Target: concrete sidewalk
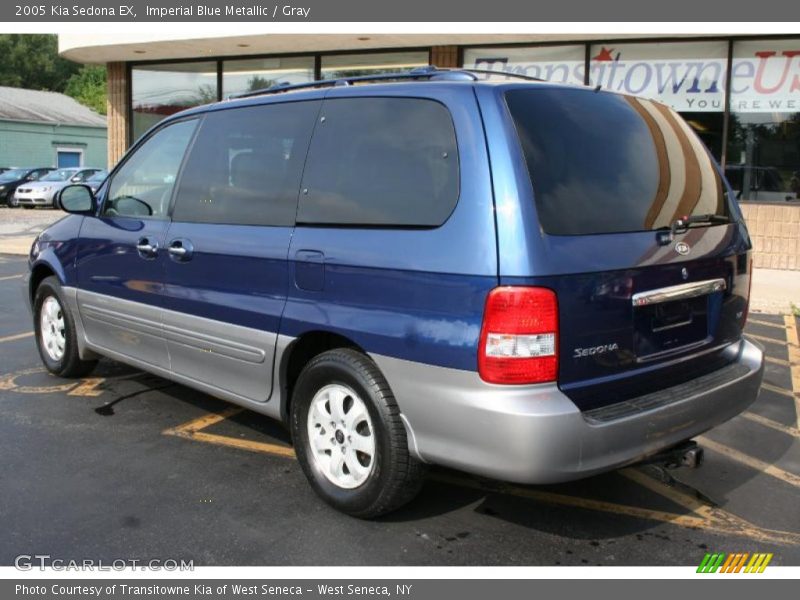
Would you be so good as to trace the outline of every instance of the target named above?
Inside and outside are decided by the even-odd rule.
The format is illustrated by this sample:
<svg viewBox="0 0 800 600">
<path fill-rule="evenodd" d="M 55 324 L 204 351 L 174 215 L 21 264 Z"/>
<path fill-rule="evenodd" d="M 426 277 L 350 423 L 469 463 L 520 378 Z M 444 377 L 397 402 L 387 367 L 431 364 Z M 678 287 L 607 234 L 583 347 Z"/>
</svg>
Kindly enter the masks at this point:
<svg viewBox="0 0 800 600">
<path fill-rule="evenodd" d="M 800 271 L 795 271 L 755 268 L 753 278 L 750 308 L 751 312 L 761 312 L 779 314 L 789 314 L 792 310 L 791 304 L 800 307 Z"/>
</svg>

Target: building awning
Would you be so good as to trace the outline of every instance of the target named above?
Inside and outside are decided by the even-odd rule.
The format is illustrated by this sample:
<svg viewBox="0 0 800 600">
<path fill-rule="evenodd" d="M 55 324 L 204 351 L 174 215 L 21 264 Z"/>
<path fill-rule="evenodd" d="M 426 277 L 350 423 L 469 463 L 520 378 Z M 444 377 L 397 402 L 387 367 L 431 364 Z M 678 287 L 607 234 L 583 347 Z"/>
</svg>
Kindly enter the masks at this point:
<svg viewBox="0 0 800 600">
<path fill-rule="evenodd" d="M 222 34 L 200 38 L 187 27 L 185 33 L 144 32 L 103 34 L 99 33 L 59 34 L 59 51 L 62 56 L 81 63 L 101 63 L 121 61 L 139 61 L 181 59 L 201 59 L 205 57 L 350 51 L 377 49 L 397 49 L 451 45 L 488 45 L 514 43 L 567 42 L 605 38 L 609 35 L 578 34 L 370 34 L 366 33 L 334 34 L 274 34 L 240 35 Z"/>
</svg>

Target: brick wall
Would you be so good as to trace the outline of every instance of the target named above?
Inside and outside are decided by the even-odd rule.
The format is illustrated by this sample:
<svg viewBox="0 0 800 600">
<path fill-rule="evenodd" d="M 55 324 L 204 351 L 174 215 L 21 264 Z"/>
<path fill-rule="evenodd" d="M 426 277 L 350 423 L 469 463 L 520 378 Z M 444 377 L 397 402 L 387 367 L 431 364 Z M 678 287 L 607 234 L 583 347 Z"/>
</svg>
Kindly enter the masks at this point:
<svg viewBox="0 0 800 600">
<path fill-rule="evenodd" d="M 800 270 L 800 203 L 787 205 L 773 204 L 741 203 L 741 206 L 754 247 L 754 267 L 791 270 Z"/>
<path fill-rule="evenodd" d="M 127 114 L 127 100 L 128 96 L 126 70 L 126 63 L 118 62 L 107 63 L 107 102 L 108 136 L 108 166 L 110 170 L 122 156 L 127 148 L 128 131 Z"/>
</svg>

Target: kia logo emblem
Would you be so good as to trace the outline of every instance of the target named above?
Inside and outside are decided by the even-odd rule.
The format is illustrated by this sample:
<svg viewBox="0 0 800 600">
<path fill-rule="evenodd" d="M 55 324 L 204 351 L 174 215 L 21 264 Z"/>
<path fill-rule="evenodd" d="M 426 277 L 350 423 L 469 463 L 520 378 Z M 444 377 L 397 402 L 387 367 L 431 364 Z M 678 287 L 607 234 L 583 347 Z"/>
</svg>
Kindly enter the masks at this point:
<svg viewBox="0 0 800 600">
<path fill-rule="evenodd" d="M 679 254 L 684 256 L 689 254 L 690 250 L 690 246 L 684 242 L 678 242 L 675 246 L 675 251 Z"/>
</svg>

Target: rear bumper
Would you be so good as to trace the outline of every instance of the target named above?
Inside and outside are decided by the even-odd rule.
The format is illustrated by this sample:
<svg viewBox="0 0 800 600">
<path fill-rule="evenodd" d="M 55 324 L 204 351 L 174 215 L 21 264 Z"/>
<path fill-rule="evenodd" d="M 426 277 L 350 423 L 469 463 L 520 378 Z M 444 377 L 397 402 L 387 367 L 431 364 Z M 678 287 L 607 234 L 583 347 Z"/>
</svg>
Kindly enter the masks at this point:
<svg viewBox="0 0 800 600">
<path fill-rule="evenodd" d="M 380 356 L 373 357 L 383 371 L 397 399 L 407 429 L 412 450 L 423 460 L 498 479 L 523 483 L 552 483 L 573 480 L 634 463 L 725 422 L 745 410 L 757 397 L 763 375 L 763 353 L 754 343 L 744 340 L 727 348 L 733 360 L 731 366 L 705 377 L 601 411 L 583 413 L 553 384 L 533 386 L 500 386 L 484 383 L 476 373 L 436 367 Z"/>
</svg>

